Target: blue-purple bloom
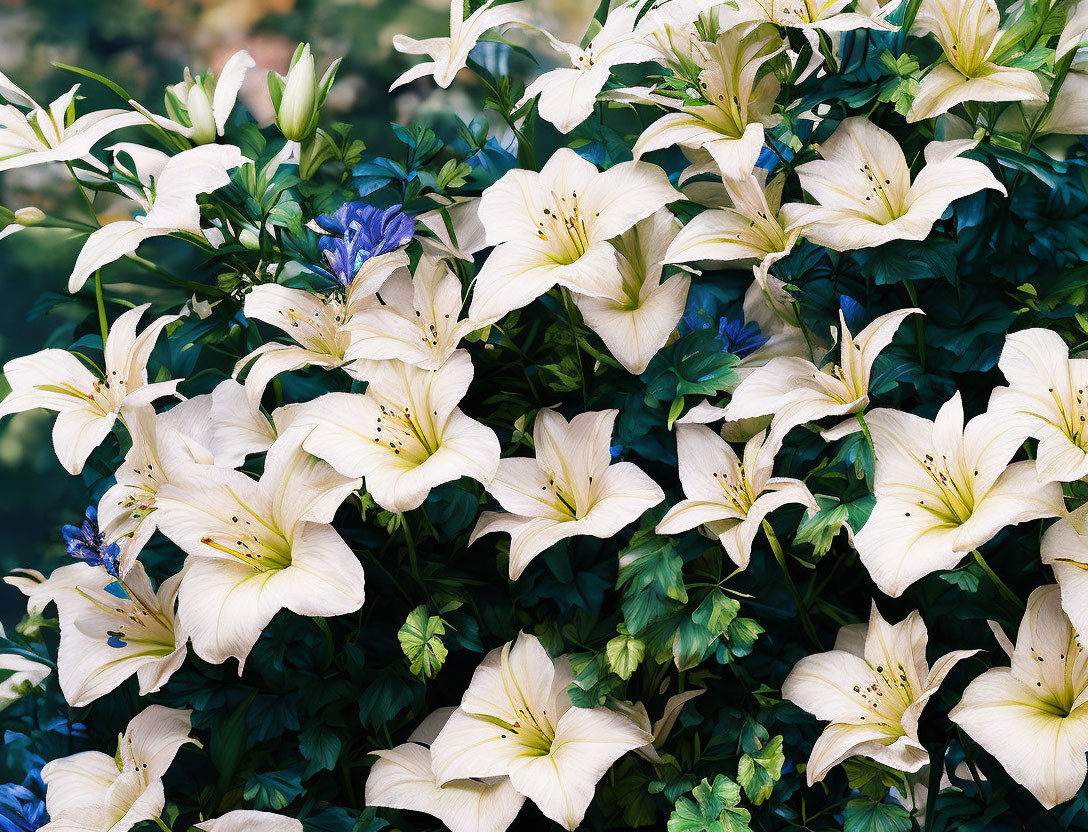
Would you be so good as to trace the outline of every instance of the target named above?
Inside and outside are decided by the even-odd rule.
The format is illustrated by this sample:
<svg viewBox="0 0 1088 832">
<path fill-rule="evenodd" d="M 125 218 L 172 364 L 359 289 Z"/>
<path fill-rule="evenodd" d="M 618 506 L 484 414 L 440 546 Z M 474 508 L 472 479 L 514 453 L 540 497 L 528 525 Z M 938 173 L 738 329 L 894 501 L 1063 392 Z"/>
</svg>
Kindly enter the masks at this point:
<svg viewBox="0 0 1088 832">
<path fill-rule="evenodd" d="M 847 295 L 843 294 L 840 297 L 840 308 L 847 325 L 851 330 L 855 330 L 864 317 L 865 312 L 865 308 L 861 303 Z"/>
<path fill-rule="evenodd" d="M 118 558 L 121 548 L 115 543 L 106 544 L 105 540 L 99 529 L 97 511 L 94 506 L 89 506 L 86 510 L 84 522 L 79 527 L 67 524 L 62 527 L 61 532 L 66 544 L 67 553 L 74 558 L 82 560 L 92 566 L 102 565 L 111 576 L 118 577 Z"/>
<path fill-rule="evenodd" d="M 719 322 L 717 339 L 723 343 L 723 351 L 729 352 L 742 359 L 750 355 L 764 345 L 769 340 L 769 336 L 763 335 L 757 322 L 746 322 L 742 319 L 731 319 L 722 317 Z"/>
<path fill-rule="evenodd" d="M 352 201 L 342 205 L 334 214 L 318 216 L 315 221 L 328 234 L 320 239 L 318 244 L 329 268 L 320 270 L 347 287 L 367 259 L 402 248 L 412 239 L 415 229 L 415 220 L 403 212 L 401 204 L 383 210 L 361 201 Z"/>
<path fill-rule="evenodd" d="M 49 821 L 46 811 L 44 796 L 45 786 L 40 776 L 40 771 L 36 769 L 30 771 L 22 784 L 9 783 L 0 785 L 0 832 L 34 832 Z"/>
</svg>

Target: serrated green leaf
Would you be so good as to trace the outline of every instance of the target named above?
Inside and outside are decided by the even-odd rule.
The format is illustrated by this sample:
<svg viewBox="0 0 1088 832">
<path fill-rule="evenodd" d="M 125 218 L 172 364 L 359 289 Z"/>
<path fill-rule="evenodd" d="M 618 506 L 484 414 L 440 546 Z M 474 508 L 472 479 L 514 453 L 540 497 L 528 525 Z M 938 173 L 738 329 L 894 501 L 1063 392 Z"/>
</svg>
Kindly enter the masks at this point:
<svg viewBox="0 0 1088 832">
<path fill-rule="evenodd" d="M 756 805 L 763 803 L 771 796 L 775 783 L 779 780 L 785 759 L 782 749 L 783 737 L 779 735 L 772 738 L 758 752 L 742 756 L 738 768 L 738 780 L 748 798 Z"/>
<path fill-rule="evenodd" d="M 441 637 L 445 632 L 445 625 L 440 616 L 428 616 L 426 605 L 421 605 L 410 612 L 405 622 L 398 631 L 397 637 L 402 649 L 410 664 L 410 672 L 425 679 L 434 677 L 440 670 L 448 653 Z"/>
</svg>

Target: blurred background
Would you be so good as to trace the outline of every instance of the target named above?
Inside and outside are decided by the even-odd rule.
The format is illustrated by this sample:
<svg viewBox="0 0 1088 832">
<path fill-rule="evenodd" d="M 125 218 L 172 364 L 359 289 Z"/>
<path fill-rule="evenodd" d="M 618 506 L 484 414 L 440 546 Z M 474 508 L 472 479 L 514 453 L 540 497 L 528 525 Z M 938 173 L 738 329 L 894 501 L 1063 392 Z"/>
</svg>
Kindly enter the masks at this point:
<svg viewBox="0 0 1088 832">
<path fill-rule="evenodd" d="M 269 69 L 284 73 L 299 41 L 311 42 L 321 73 L 336 56 L 345 57 L 326 108 L 326 120 L 353 123 L 371 152 L 382 154 L 396 147 L 388 122 L 403 122 L 435 112 L 451 110 L 467 122 L 479 111 L 483 96 L 470 75 L 443 91 L 428 78 L 388 94 L 389 83 L 419 58 L 395 53 L 391 39 L 400 32 L 416 38 L 448 35 L 448 0 L 43 0 L 0 0 L 0 70 L 44 105 L 80 82 L 80 112 L 120 106 L 118 99 L 101 85 L 53 66 L 55 62 L 87 68 L 116 81 L 153 112 L 163 112 L 163 88 L 180 80 L 187 65 L 196 74 L 209 67 L 217 71 L 239 49 L 247 49 L 259 65 L 249 76 L 239 98 L 264 126 L 274 117 L 264 81 Z M 80 522 L 90 498 L 84 480 L 67 474 L 55 459 L 50 438 L 53 414 L 33 411 L 5 418 L 0 424 L 0 574 L 22 566 L 48 571 L 66 561 L 60 525 Z M 75 326 L 83 314 L 77 307 L 54 309 L 50 301 L 62 293 L 82 240 L 67 232 L 41 229 L 0 240 L 0 362 L 50 346 L 67 347 L 75 340 Z M 82 210 L 64 165 L 42 165 L 0 173 L 0 205 L 13 209 L 34 205 L 51 214 L 79 217 Z M 596 0 L 530 0 L 548 30 L 564 40 L 579 42 L 597 6 Z M 22 594 L 0 583 L 0 621 L 9 627 L 26 611 Z M 117 283 L 139 278 L 119 264 L 107 278 L 115 293 L 139 301 L 137 284 L 128 292 Z M 140 253 L 153 259 L 171 256 L 171 240 Z M 556 55 L 541 42 L 530 44 L 521 35 L 517 39 L 547 59 Z M 95 205 L 105 219 L 122 219 L 129 206 L 117 204 L 117 216 L 109 216 L 110 205 Z"/>
</svg>

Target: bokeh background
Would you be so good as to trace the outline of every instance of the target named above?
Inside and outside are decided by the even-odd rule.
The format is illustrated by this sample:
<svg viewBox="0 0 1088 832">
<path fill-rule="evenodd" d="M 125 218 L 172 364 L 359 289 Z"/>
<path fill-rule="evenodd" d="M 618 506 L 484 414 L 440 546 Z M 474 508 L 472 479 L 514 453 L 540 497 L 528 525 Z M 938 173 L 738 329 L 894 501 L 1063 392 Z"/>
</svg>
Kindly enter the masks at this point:
<svg viewBox="0 0 1088 832">
<path fill-rule="evenodd" d="M 162 112 L 164 86 L 180 81 L 186 65 L 196 74 L 209 67 L 217 71 L 236 50 L 246 48 L 258 63 L 241 92 L 241 100 L 263 125 L 274 116 L 264 80 L 269 69 L 284 73 L 299 41 L 311 42 L 321 71 L 337 56 L 345 57 L 326 108 L 325 120 L 352 123 L 370 151 L 380 154 L 396 147 L 388 125 L 451 110 L 467 122 L 479 112 L 483 94 L 467 76 L 444 92 L 427 79 L 388 94 L 389 83 L 419 58 L 397 54 L 392 47 L 393 35 L 403 33 L 419 38 L 448 34 L 448 0 L 0 0 L 0 70 L 44 104 L 81 82 L 82 111 L 119 106 L 119 100 L 103 86 L 53 66 L 57 63 L 85 67 L 115 80 L 152 111 Z M 0 573 L 19 567 L 35 567 L 47 573 L 66 559 L 59 526 L 79 522 L 88 501 L 87 483 L 61 469 L 51 448 L 52 414 L 35 410 L 6 418 L 0 424 Z M 74 303 L 57 307 L 82 239 L 67 232 L 38 229 L 0 240 L 0 362 L 50 346 L 67 347 L 76 340 L 86 309 Z M 13 209 L 34 205 L 52 214 L 80 217 L 82 209 L 63 165 L 44 165 L 0 173 L 0 205 Z M 596 0 L 531 0 L 535 11 L 554 34 L 578 42 L 597 6 Z M 104 277 L 115 293 L 137 302 L 154 299 L 120 263 Z M 25 611 L 24 598 L 8 586 L 0 584 L 0 621 L 11 627 Z M 165 260 L 176 274 L 186 250 L 167 240 L 141 248 L 141 255 Z M 129 206 L 96 203 L 102 218 L 122 219 Z M 541 42 L 532 51 L 546 55 L 551 51 Z M 0 394 L 9 388 L 0 380 Z"/>
</svg>

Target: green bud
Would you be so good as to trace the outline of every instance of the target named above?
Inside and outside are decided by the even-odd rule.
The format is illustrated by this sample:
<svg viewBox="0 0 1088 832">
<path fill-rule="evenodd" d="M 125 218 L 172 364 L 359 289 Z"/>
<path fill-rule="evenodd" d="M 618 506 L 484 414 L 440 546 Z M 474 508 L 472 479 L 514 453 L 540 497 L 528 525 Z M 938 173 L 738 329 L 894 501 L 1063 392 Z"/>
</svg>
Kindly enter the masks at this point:
<svg viewBox="0 0 1088 832">
<path fill-rule="evenodd" d="M 283 85 L 283 92 L 277 109 L 276 124 L 286 139 L 293 141 L 304 141 L 313 132 L 313 124 L 316 120 L 315 106 L 317 102 L 318 88 L 314 60 L 308 43 L 296 55 Z"/>
</svg>

